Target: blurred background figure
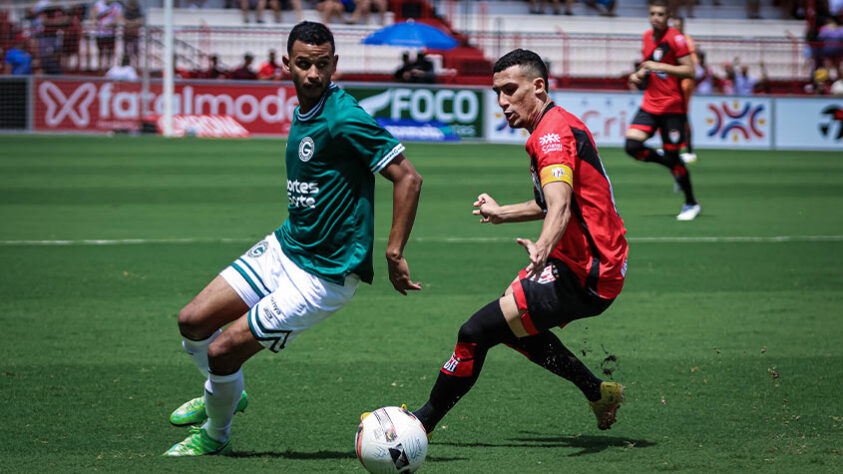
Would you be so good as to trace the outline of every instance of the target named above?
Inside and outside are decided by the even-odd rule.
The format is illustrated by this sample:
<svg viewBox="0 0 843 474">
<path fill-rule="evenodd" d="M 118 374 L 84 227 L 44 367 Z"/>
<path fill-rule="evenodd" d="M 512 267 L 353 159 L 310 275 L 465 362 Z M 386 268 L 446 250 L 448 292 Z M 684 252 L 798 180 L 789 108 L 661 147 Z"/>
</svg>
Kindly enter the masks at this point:
<svg viewBox="0 0 843 474">
<path fill-rule="evenodd" d="M 380 25 L 385 25 L 386 20 L 385 17 L 387 6 L 386 0 L 343 0 L 343 4 L 348 8 L 348 4 L 352 5 L 353 10 L 349 22 L 351 24 L 368 24 L 370 15 L 373 11 L 378 14 L 379 22 Z"/>
<path fill-rule="evenodd" d="M 393 76 L 396 82 L 410 82 L 411 71 L 413 67 L 413 63 L 410 59 L 410 55 L 409 51 L 404 51 L 402 54 L 402 63 L 399 67 L 395 72 Z"/>
<path fill-rule="evenodd" d="M 130 61 L 135 67 L 139 67 L 139 43 L 141 30 L 145 22 L 144 13 L 138 0 L 127 0 L 123 13 L 123 18 L 124 30 L 123 34 L 124 50 L 124 57 L 129 57 Z"/>
<path fill-rule="evenodd" d="M 315 9 L 321 13 L 321 19 L 323 24 L 331 24 L 335 19 L 339 22 L 343 22 L 345 10 L 345 6 L 341 0 L 323 0 L 316 4 Z"/>
<path fill-rule="evenodd" d="M 111 67 L 107 72 L 105 76 L 106 78 L 117 81 L 133 81 L 139 79 L 135 69 L 132 65 L 129 56 L 124 56 L 119 66 L 117 65 Z"/>
<path fill-rule="evenodd" d="M 268 60 L 260 65 L 257 75 L 257 79 L 262 80 L 273 80 L 277 81 L 282 79 L 283 73 L 283 68 L 277 61 L 275 49 L 270 49 L 268 53 Z"/>
<path fill-rule="evenodd" d="M 11 47 L 6 52 L 4 56 L 4 74 L 19 75 L 28 75 L 32 73 L 32 55 L 28 50 L 26 38 L 19 33 L 14 39 Z"/>
<path fill-rule="evenodd" d="M 232 79 L 245 80 L 252 80 L 257 79 L 257 75 L 251 68 L 255 56 L 248 52 L 244 54 L 243 60 L 243 64 L 234 70 L 232 72 L 230 76 Z"/>
<path fill-rule="evenodd" d="M 202 72 L 200 76 L 206 79 L 224 79 L 227 75 L 227 71 L 219 64 L 219 60 L 218 55 L 214 54 L 209 57 L 210 63 L 208 69 Z"/>
<path fill-rule="evenodd" d="M 706 54 L 702 51 L 698 51 L 697 55 L 698 61 L 695 78 L 696 78 L 696 84 L 695 93 L 700 94 L 709 95 L 715 92 L 714 84 L 719 79 L 707 64 L 706 61 Z"/>
<path fill-rule="evenodd" d="M 123 16 L 123 12 L 122 5 L 115 0 L 97 0 L 92 9 L 90 17 L 96 28 L 96 44 L 98 52 L 98 56 L 97 70 L 107 70 L 113 63 L 115 47 L 116 27 L 122 20 Z"/>
<path fill-rule="evenodd" d="M 530 13 L 535 14 L 544 14 L 546 1 L 544 0 L 530 0 Z M 560 0 L 551 0 L 552 6 L 552 11 L 555 16 L 560 14 Z M 574 2 L 571 0 L 566 0 L 566 14 L 570 14 L 570 5 Z"/>
</svg>

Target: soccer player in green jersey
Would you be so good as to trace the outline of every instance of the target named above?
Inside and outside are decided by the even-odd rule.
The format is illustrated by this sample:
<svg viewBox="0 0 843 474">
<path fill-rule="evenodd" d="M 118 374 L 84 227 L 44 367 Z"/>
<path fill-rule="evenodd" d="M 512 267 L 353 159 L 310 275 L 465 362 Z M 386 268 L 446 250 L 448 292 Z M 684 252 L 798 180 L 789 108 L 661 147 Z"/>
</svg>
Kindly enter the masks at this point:
<svg viewBox="0 0 843 474">
<path fill-rule="evenodd" d="M 176 425 L 195 425 L 186 439 L 166 451 L 165 456 L 189 456 L 226 453 L 230 448 L 230 427 L 233 416 L 248 404 L 241 367 L 250 357 L 265 348 L 277 353 L 303 332 L 344 306 L 351 299 L 360 281 L 372 283 L 374 175 L 379 173 L 393 183 L 393 219 L 386 250 L 389 278 L 395 289 L 403 294 L 422 287 L 411 279 L 403 252 L 415 219 L 422 179 L 402 153 L 405 147 L 380 126 L 350 96 L 330 82 L 338 61 L 331 32 L 321 23 L 303 22 L 295 26 L 289 35 L 284 63 L 291 73 L 299 103 L 292 122 L 286 150 L 288 217 L 279 228 L 259 242 L 218 275 L 179 314 L 178 321 L 184 347 L 206 379 L 204 396 L 191 400 L 174 411 L 169 420 Z"/>
</svg>

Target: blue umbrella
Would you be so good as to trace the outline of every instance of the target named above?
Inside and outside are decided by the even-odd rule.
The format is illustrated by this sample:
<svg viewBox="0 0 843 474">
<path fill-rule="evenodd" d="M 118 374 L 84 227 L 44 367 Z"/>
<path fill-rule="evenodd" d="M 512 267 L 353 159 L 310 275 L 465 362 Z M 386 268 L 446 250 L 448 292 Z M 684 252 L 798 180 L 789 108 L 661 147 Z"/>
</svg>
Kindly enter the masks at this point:
<svg viewBox="0 0 843 474">
<path fill-rule="evenodd" d="M 445 50 L 455 48 L 458 44 L 456 40 L 446 33 L 436 28 L 423 23 L 417 23 L 410 20 L 406 22 L 397 23 L 383 28 L 371 34 L 362 41 L 363 44 L 386 45 L 414 48 L 421 48 Z"/>
</svg>

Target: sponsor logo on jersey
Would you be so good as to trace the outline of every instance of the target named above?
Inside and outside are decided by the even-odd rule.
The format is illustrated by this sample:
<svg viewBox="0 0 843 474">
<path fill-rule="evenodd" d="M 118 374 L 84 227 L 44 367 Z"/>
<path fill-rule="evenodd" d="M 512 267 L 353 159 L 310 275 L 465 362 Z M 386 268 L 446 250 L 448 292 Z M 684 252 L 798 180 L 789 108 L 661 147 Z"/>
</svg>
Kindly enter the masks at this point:
<svg viewBox="0 0 843 474">
<path fill-rule="evenodd" d="M 265 241 L 261 241 L 253 246 L 247 253 L 248 256 L 254 258 L 260 257 L 263 253 L 264 254 L 268 247 L 268 243 Z"/>
<path fill-rule="evenodd" d="M 653 51 L 653 57 L 654 61 L 659 62 L 662 58 L 664 53 L 662 49 L 658 48 Z"/>
<path fill-rule="evenodd" d="M 549 133 L 544 135 L 539 138 L 539 144 L 542 148 L 542 153 L 547 153 L 557 151 L 563 151 L 563 147 L 560 135 L 555 133 Z"/>
<path fill-rule="evenodd" d="M 303 162 L 308 162 L 312 158 L 314 151 L 314 141 L 308 136 L 303 138 L 300 142 L 298 152 L 299 159 Z"/>
<path fill-rule="evenodd" d="M 290 207 L 295 208 L 304 207 L 315 208 L 316 201 L 315 197 L 319 190 L 318 183 L 314 182 L 301 182 L 297 180 L 292 180 L 287 179 L 287 191 Z"/>
</svg>

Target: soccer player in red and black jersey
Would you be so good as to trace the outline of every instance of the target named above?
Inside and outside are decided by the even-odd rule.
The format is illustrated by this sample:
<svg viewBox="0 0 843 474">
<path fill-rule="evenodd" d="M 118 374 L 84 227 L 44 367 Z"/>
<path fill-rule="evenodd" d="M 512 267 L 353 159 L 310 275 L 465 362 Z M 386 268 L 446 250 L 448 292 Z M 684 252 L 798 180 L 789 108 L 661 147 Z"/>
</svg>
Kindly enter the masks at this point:
<svg viewBox="0 0 843 474">
<path fill-rule="evenodd" d="M 692 220 L 699 215 L 701 208 L 694 195 L 688 169 L 680 158 L 679 151 L 685 140 L 687 117 L 686 102 L 683 97 L 680 80 L 695 77 L 693 60 L 682 33 L 668 26 L 669 12 L 666 0 L 651 0 L 649 6 L 649 18 L 652 28 L 643 34 L 643 61 L 636 72 L 629 76 L 630 83 L 644 89 L 644 100 L 626 133 L 625 151 L 636 160 L 659 163 L 670 170 L 676 183 L 685 195 L 685 204 L 676 219 L 685 221 Z M 663 146 L 663 154 L 648 147 L 643 143 L 660 129 Z"/>
<path fill-rule="evenodd" d="M 510 127 L 527 129 L 531 134 L 525 148 L 529 156 L 534 199 L 523 203 L 500 205 L 487 193 L 478 196 L 473 213 L 481 217 L 481 222 L 493 224 L 543 220 L 542 230 L 537 240 L 516 239 L 527 252 L 529 263 L 517 276 L 500 299 L 496 299 L 475 313 L 459 329 L 455 351 L 440 371 L 427 403 L 414 413 L 429 433 L 462 396 L 468 392 L 478 378 L 489 348 L 501 343 L 506 344 L 553 373 L 571 381 L 583 392 L 596 416 L 599 429 L 608 429 L 615 422 L 617 409 L 624 399 L 624 387 L 618 383 L 599 380 L 550 330 L 577 319 L 598 315 L 607 309 L 621 291 L 625 278 L 628 248 L 623 222 L 615 207 L 611 184 L 590 133 L 580 120 L 551 101 L 547 91 L 548 75 L 544 61 L 535 52 L 517 49 L 500 58 L 494 66 L 493 89 Z"/>
</svg>

